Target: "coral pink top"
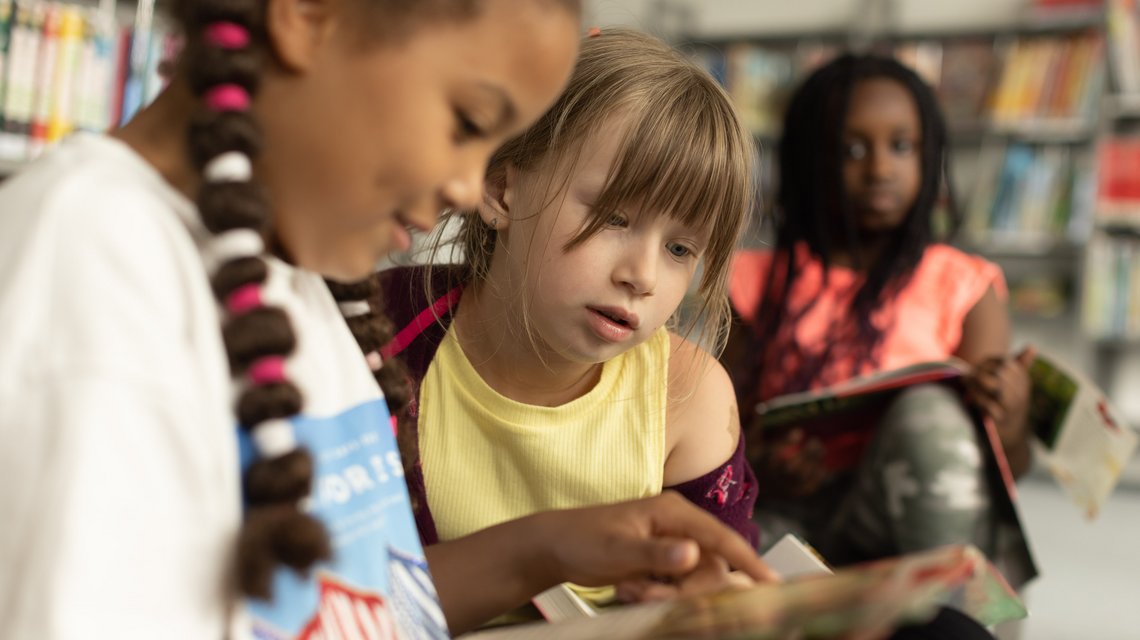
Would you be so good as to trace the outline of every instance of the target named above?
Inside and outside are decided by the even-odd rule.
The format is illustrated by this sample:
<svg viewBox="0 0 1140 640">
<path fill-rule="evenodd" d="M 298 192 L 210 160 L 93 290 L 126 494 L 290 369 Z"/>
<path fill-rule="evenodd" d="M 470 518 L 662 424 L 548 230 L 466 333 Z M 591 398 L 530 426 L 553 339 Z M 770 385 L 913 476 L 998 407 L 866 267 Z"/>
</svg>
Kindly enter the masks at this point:
<svg viewBox="0 0 1140 640">
<path fill-rule="evenodd" d="M 794 329 L 780 331 L 775 343 L 763 346 L 779 358 L 779 367 L 767 366 L 760 384 L 760 401 L 782 394 L 823 387 L 878 370 L 890 370 L 926 361 L 945 359 L 957 352 L 965 317 L 991 286 L 1003 301 L 1007 294 L 1003 274 L 997 265 L 940 243 L 929 246 L 906 287 L 874 314 L 873 324 L 883 332 L 883 339 L 872 361 L 859 362 L 842 347 L 854 334 L 854 318 L 850 318 L 850 304 L 863 276 L 848 268 L 831 266 L 826 284 L 822 264 L 802 243 L 795 248 L 799 275 L 788 302 L 792 315 L 803 312 Z M 734 308 L 745 321 L 754 321 L 772 262 L 772 251 L 742 251 L 735 254 L 731 268 L 729 295 Z M 823 364 L 807 385 L 789 380 L 789 372 L 798 370 L 804 357 L 824 358 Z M 825 358 L 825 351 L 830 343 L 835 343 Z M 788 343 L 793 333 L 795 345 Z"/>
</svg>

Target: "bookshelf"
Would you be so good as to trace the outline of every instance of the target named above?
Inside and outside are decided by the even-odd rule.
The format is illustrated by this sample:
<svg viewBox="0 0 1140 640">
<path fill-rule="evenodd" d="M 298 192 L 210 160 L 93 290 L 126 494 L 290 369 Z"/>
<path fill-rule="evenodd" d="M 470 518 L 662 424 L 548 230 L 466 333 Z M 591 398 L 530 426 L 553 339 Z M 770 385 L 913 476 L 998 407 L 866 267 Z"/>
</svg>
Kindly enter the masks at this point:
<svg viewBox="0 0 1140 640">
<path fill-rule="evenodd" d="M 131 0 L 119 3 L 114 0 L 0 0 L 0 177 L 11 173 L 74 130 L 104 131 L 119 124 L 154 97 L 164 84 L 158 64 L 174 55 L 179 45 L 164 21 L 155 17 L 155 0 Z"/>
</svg>

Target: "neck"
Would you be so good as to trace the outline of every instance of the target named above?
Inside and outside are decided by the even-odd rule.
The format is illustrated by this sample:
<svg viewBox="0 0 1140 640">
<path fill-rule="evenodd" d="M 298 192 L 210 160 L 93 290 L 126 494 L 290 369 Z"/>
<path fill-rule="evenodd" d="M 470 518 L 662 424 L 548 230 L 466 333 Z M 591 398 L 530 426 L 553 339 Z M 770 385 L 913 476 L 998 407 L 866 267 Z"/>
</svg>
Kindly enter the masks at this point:
<svg viewBox="0 0 1140 640">
<path fill-rule="evenodd" d="M 882 258 L 892 239 L 890 233 L 862 233 L 858 236 L 854 252 L 848 249 L 846 236 L 838 232 L 832 240 L 834 248 L 831 257 L 831 264 L 865 273 Z"/>
<path fill-rule="evenodd" d="M 467 288 L 453 324 L 461 348 L 481 378 L 498 393 L 519 403 L 550 407 L 563 405 L 588 393 L 599 381 L 602 365 L 572 362 L 541 346 L 537 339 L 528 338 L 522 323 L 524 304 L 518 291 L 505 292 L 487 283 L 477 283 Z"/>
<path fill-rule="evenodd" d="M 192 200 L 195 198 L 200 182 L 200 176 L 189 160 L 186 138 L 186 134 L 192 111 L 193 99 L 188 88 L 183 81 L 175 81 L 155 99 L 153 103 L 139 112 L 130 122 L 113 132 L 112 136 L 124 142 L 157 170 L 168 183 Z"/>
</svg>

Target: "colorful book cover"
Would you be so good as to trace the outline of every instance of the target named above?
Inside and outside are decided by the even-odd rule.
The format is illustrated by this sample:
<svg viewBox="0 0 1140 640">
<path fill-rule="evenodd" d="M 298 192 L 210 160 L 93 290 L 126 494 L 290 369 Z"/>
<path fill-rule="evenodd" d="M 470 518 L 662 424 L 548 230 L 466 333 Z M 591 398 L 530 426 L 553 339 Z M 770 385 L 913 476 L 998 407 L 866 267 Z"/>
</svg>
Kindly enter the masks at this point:
<svg viewBox="0 0 1140 640">
<path fill-rule="evenodd" d="M 391 424 L 384 400 L 369 402 L 330 418 L 299 417 L 292 420 L 297 441 L 312 453 L 316 466 L 310 512 L 323 521 L 332 539 L 333 559 L 322 563 L 304 577 L 282 567 L 274 577 L 272 602 L 249 600 L 245 606 L 253 621 L 254 637 L 260 640 L 320 640 L 328 638 L 392 638 L 430 640 L 449 638 L 447 628 L 420 544 L 403 475 L 403 469 L 392 430 L 381 427 Z M 252 459 L 252 448 L 247 434 L 240 432 L 244 465 Z"/>
</svg>

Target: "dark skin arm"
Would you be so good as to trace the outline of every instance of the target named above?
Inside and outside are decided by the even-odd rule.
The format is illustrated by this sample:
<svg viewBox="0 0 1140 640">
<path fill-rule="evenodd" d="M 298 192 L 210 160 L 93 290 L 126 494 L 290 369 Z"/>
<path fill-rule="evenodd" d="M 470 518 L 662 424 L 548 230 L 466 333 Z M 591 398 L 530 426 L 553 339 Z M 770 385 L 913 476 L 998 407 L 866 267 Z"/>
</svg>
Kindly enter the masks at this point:
<svg viewBox="0 0 1140 640">
<path fill-rule="evenodd" d="M 1030 396 L 1029 367 L 1036 355 L 1034 348 L 1028 348 L 1015 356 L 1009 355 L 1010 337 L 1010 321 L 1007 309 L 991 286 L 963 321 L 961 342 L 955 355 L 973 366 L 973 371 L 967 382 L 967 400 L 994 421 L 1013 476 L 1018 479 L 1028 471 L 1031 461 L 1028 427 L 1028 411 Z"/>
<path fill-rule="evenodd" d="M 586 586 L 616 584 L 623 593 L 653 599 L 643 586 L 650 577 L 672 577 L 681 594 L 700 591 L 703 584 L 723 585 L 716 576 L 732 566 L 760 583 L 779 580 L 741 536 L 676 493 L 667 492 L 652 498 L 612 505 L 540 513 L 491 527 L 462 538 L 428 547 L 425 552 L 451 632 L 457 635 L 527 602 L 531 597 L 556 584 L 569 581 Z"/>
</svg>

